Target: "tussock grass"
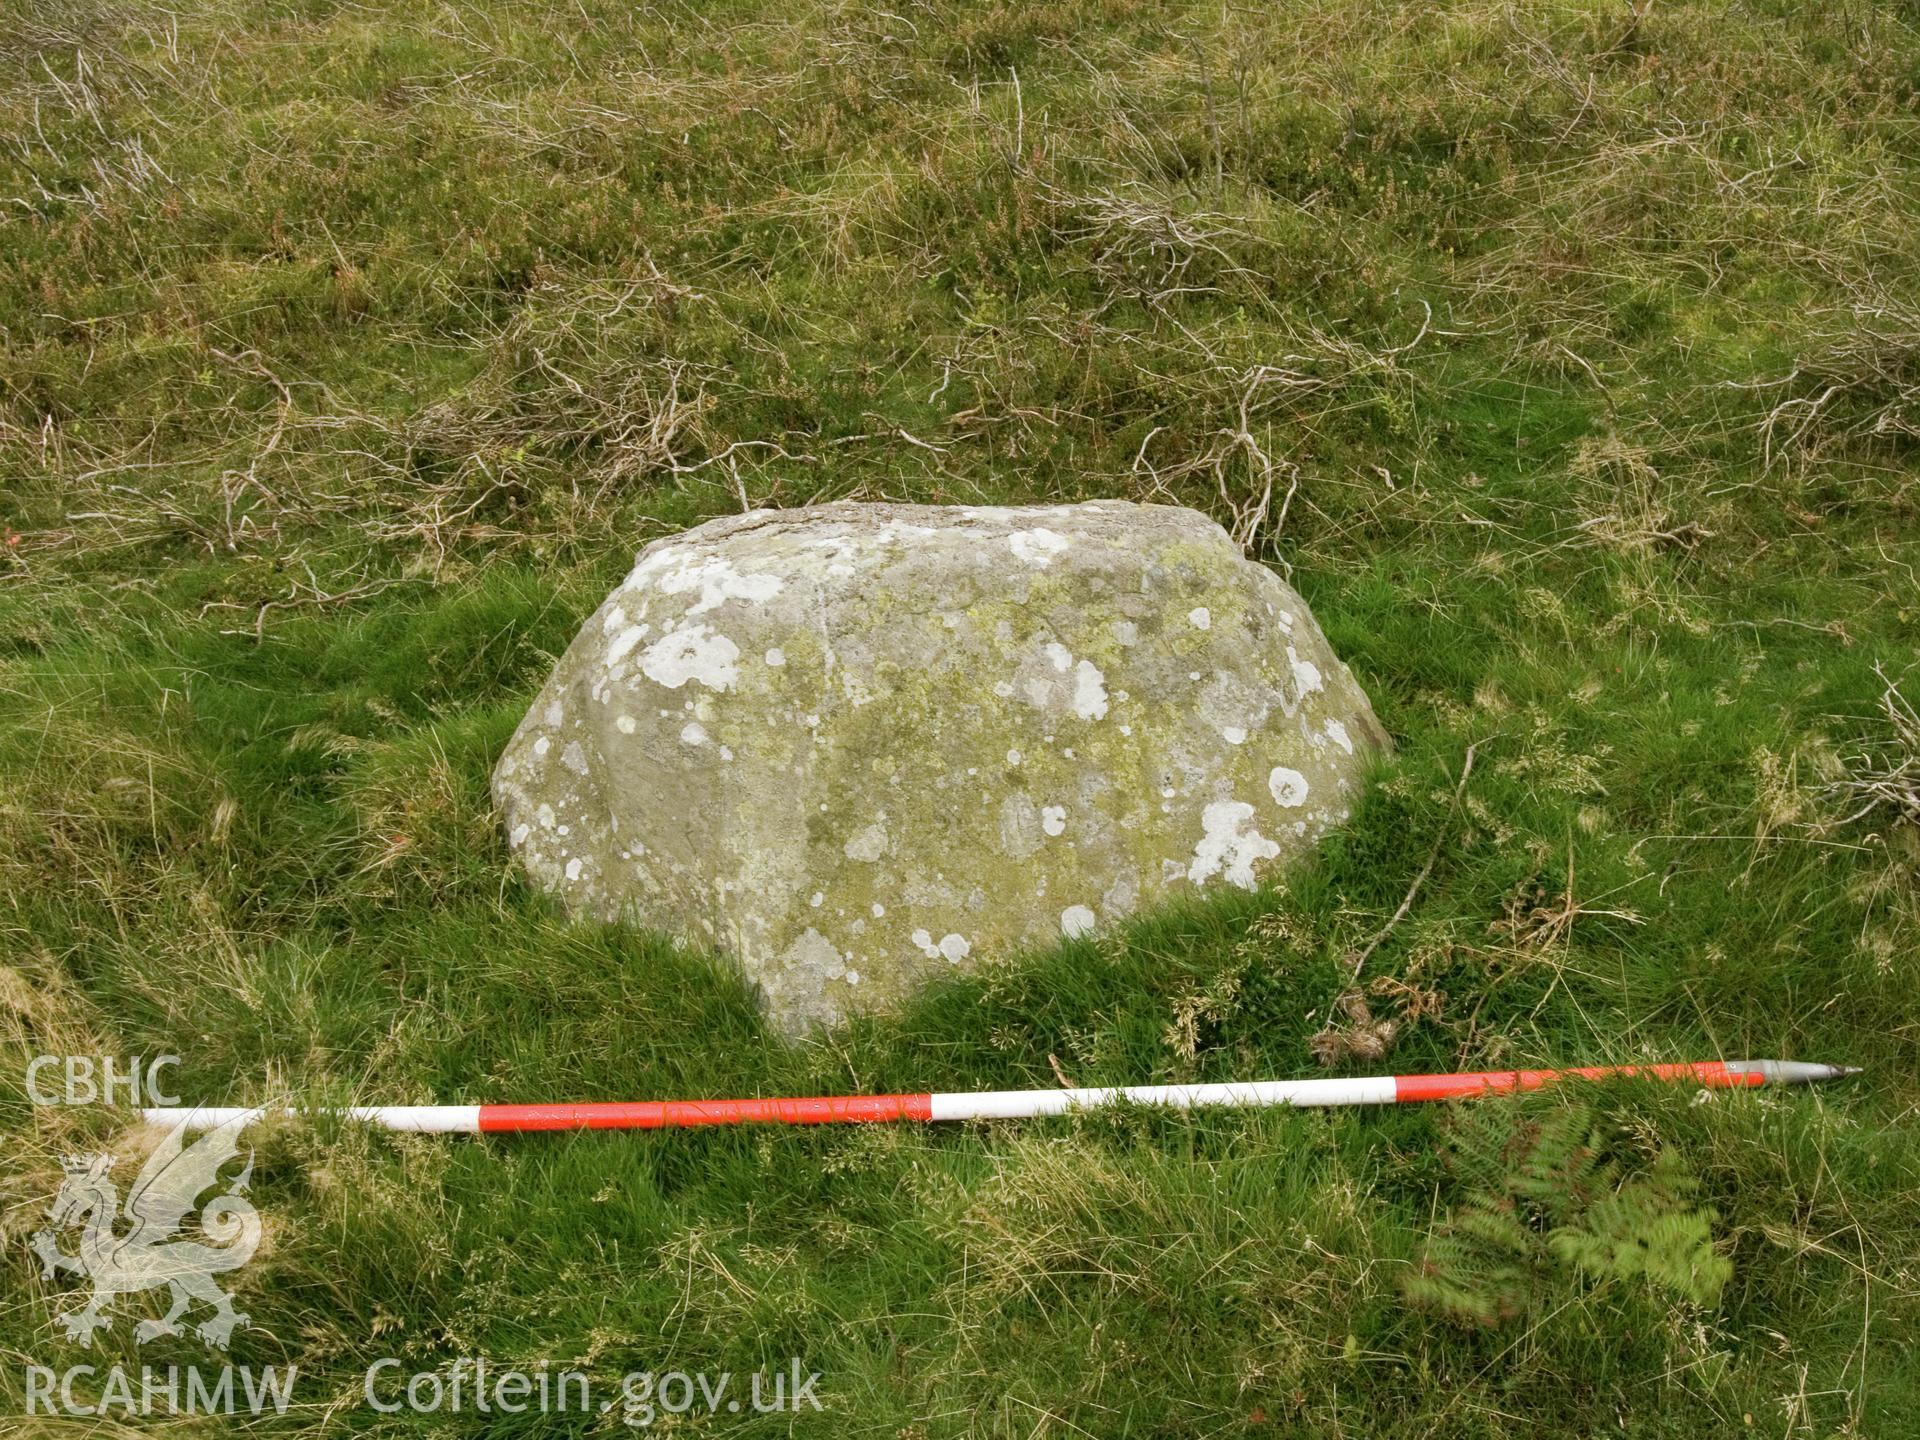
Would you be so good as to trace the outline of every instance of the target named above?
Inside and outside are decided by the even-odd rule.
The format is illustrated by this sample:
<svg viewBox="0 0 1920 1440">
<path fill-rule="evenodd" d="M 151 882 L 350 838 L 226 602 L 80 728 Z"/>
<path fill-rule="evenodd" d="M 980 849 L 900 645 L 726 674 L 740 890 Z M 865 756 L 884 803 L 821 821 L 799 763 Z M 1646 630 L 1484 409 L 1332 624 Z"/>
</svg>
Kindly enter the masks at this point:
<svg viewBox="0 0 1920 1440">
<path fill-rule="evenodd" d="M 221 0 L 179 8 L 24 0 L 0 15 L 0 1046 L 2 1345 L 15 1361 L 65 1356 L 23 1235 L 41 1223 L 64 1150 L 141 1146 L 119 1113 L 29 1105 L 26 1055 L 179 1052 L 187 1098 L 437 1101 L 1096 1083 L 1757 1053 L 1869 1065 L 1846 1089 L 1708 1099 L 1632 1088 L 1587 1098 L 1614 1197 L 1669 1166 L 1728 1278 L 1690 1291 L 1619 1266 L 1540 1266 L 1523 1287 L 1463 1272 L 1489 1327 L 1419 1305 L 1407 1279 L 1506 1182 L 1446 1163 L 1463 1142 L 1444 1114 L 1119 1116 L 963 1131 L 593 1136 L 476 1146 L 290 1125 L 263 1134 L 254 1179 L 269 1238 L 243 1273 L 236 1361 L 300 1365 L 313 1404 L 262 1430 L 427 1431 L 357 1404 L 369 1360 L 745 1371 L 798 1353 L 827 1376 L 807 1434 L 1897 1434 L 1916 1404 L 1915 948 L 1920 922 L 1912 782 L 1920 160 L 1913 17 L 1896 7 L 1315 3 L 1271 10 L 1132 4 L 500 5 Z M 1299 585 L 1400 742 L 1349 827 L 1282 888 L 1148 917 L 1124 932 L 1015 957 L 803 1050 L 773 1043 L 726 966 L 639 933 L 567 925 L 509 875 L 485 792 L 488 766 L 553 658 L 645 540 L 719 513 L 826 498 L 1035 502 L 1115 494 L 1202 507 Z M 615 1417 L 465 1417 L 443 1430 L 613 1434 Z M 1492 1141 L 1567 1130 L 1560 1098 L 1503 1109 Z M 195 1342 L 134 1348 L 123 1321 L 90 1360 L 186 1364 Z"/>
</svg>

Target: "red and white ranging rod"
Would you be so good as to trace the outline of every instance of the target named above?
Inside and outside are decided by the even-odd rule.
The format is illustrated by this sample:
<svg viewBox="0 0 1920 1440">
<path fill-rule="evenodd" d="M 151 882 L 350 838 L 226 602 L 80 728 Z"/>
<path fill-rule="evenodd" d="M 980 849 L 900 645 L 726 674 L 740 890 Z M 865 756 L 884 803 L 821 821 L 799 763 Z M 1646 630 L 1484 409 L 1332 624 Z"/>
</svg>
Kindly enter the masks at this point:
<svg viewBox="0 0 1920 1440">
<path fill-rule="evenodd" d="M 1332 1107 L 1460 1099 L 1536 1090 L 1565 1079 L 1598 1080 L 1635 1077 L 1729 1089 L 1816 1082 L 1858 1073 L 1855 1067 L 1772 1060 L 1731 1060 L 1624 1066 L 1203 1084 L 888 1095 L 540 1104 L 360 1106 L 310 1112 L 336 1114 L 398 1132 L 493 1134 L 586 1129 L 668 1129 L 755 1123 L 808 1124 L 1025 1118 L 1124 1104 L 1178 1108 Z M 170 1107 L 141 1111 L 147 1121 L 165 1126 L 209 1129 L 274 1113 L 299 1113 L 284 1107 Z"/>
</svg>

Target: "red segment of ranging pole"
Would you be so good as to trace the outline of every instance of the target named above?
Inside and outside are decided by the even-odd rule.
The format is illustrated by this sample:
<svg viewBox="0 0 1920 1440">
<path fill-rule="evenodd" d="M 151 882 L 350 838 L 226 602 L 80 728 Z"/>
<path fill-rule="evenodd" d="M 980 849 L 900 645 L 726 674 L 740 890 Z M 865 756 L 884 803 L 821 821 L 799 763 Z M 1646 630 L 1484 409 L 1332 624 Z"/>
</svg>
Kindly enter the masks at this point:
<svg viewBox="0 0 1920 1440">
<path fill-rule="evenodd" d="M 1178 1108 L 1330 1107 L 1460 1099 L 1537 1090 L 1565 1079 L 1644 1078 L 1722 1088 L 1811 1083 L 1859 1073 L 1856 1067 L 1773 1060 L 1736 1060 L 1603 1067 L 1203 1084 L 983 1092 L 645 1102 L 350 1107 L 309 1112 L 336 1114 L 394 1131 L 491 1134 L 588 1129 L 668 1129 L 756 1123 L 811 1124 L 1025 1118 L 1124 1104 Z M 279 1107 L 172 1107 L 142 1111 L 145 1120 L 167 1126 L 207 1129 L 268 1113 L 298 1113 Z"/>
</svg>

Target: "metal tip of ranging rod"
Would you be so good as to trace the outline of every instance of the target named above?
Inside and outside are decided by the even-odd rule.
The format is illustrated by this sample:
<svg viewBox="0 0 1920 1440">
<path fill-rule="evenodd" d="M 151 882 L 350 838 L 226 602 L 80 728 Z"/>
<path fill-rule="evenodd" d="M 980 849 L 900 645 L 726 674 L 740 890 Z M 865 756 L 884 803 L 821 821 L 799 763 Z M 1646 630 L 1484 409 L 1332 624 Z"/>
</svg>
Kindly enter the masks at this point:
<svg viewBox="0 0 1920 1440">
<path fill-rule="evenodd" d="M 1765 1084 L 1807 1084 L 1848 1077 L 1862 1073 L 1862 1067 L 1803 1062 L 1762 1059 L 1758 1060 L 1730 1060 L 1724 1063 L 1730 1073 L 1757 1073 Z"/>
</svg>

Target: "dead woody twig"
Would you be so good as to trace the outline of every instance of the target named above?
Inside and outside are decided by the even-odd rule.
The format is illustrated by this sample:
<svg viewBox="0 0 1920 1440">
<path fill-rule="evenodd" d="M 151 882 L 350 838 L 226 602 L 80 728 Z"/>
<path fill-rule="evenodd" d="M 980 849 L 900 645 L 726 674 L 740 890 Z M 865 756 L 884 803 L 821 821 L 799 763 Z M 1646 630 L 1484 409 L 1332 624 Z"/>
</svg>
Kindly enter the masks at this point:
<svg viewBox="0 0 1920 1440">
<path fill-rule="evenodd" d="M 1437 861 L 1438 856 L 1453 828 L 1473 766 L 1479 741 L 1469 744 L 1465 752 L 1462 771 L 1453 793 L 1446 822 L 1423 866 L 1414 879 L 1394 914 L 1356 957 L 1353 964 L 1350 980 L 1356 982 L 1366 962 L 1409 912 L 1421 888 Z"/>
</svg>

